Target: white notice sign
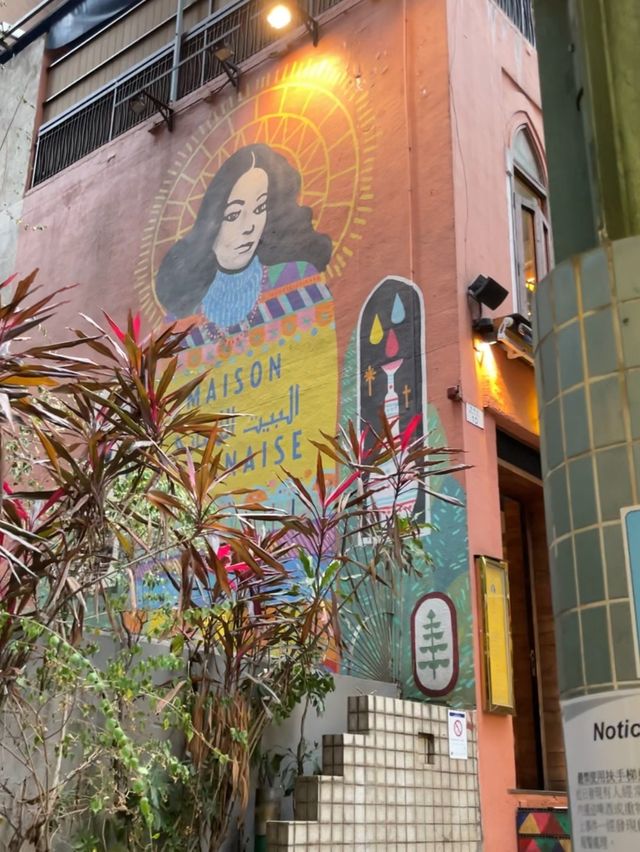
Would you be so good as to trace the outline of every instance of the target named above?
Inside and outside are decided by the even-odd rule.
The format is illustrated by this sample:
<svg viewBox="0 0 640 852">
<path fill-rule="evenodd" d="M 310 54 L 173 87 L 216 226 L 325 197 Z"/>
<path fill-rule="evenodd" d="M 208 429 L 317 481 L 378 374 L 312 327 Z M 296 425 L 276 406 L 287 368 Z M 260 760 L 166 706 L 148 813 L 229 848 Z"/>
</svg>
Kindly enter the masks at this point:
<svg viewBox="0 0 640 852">
<path fill-rule="evenodd" d="M 466 760 L 468 758 L 467 735 L 467 726 L 466 713 L 463 711 L 448 710 L 448 717 L 449 753 L 449 758 Z"/>
<path fill-rule="evenodd" d="M 466 419 L 469 423 L 481 429 L 484 429 L 484 414 L 483 410 L 470 403 L 465 403 Z"/>
<path fill-rule="evenodd" d="M 562 709 L 569 780 L 573 849 L 578 850 L 606 850 L 610 852 L 637 852 L 640 848 L 640 689 L 604 693 L 562 701 Z"/>
</svg>

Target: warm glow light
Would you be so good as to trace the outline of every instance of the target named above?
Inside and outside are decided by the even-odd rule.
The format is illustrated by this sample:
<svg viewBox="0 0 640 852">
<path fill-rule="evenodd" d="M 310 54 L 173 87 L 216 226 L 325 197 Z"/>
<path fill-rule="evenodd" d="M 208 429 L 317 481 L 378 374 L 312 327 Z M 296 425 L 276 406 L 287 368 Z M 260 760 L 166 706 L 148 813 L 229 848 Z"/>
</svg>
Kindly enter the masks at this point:
<svg viewBox="0 0 640 852">
<path fill-rule="evenodd" d="M 494 346 L 489 343 L 482 341 L 477 341 L 474 345 L 477 366 L 485 381 L 487 381 L 491 390 L 495 390 L 494 385 L 496 384 L 498 376 L 498 370 L 494 352 Z"/>
<path fill-rule="evenodd" d="M 279 3 L 273 6 L 267 14 L 267 20 L 271 27 L 275 29 L 283 29 L 291 23 L 292 19 L 292 14 L 290 9 L 287 5 Z"/>
</svg>

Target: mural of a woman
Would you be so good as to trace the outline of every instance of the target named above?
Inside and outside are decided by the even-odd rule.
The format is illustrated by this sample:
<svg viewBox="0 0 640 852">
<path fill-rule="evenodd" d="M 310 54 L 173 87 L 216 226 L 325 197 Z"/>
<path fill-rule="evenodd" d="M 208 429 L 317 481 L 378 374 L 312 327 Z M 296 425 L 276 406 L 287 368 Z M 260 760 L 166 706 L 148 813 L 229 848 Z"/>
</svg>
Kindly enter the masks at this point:
<svg viewBox="0 0 640 852">
<path fill-rule="evenodd" d="M 314 229 L 311 209 L 300 203 L 302 177 L 284 156 L 263 143 L 241 147 L 221 164 L 208 186 L 192 228 L 168 250 L 158 269 L 154 292 L 169 321 L 189 318 L 194 323 L 180 370 L 179 381 L 187 381 L 206 368 L 212 376 L 201 387 L 192 403 L 244 415 L 234 423 L 235 434 L 230 441 L 228 463 L 249 459 L 235 477 L 236 486 L 251 488 L 275 505 L 290 507 L 290 497 L 280 475 L 281 467 L 310 483 L 315 471 L 315 450 L 308 439 L 336 428 L 338 396 L 338 371 L 333 298 L 323 274 L 332 256 L 332 239 Z"/>
<path fill-rule="evenodd" d="M 195 223 L 189 233 L 169 250 L 160 267 L 156 281 L 156 296 L 170 315 L 179 318 L 201 311 L 205 318 L 219 329 L 233 332 L 235 326 L 250 324 L 261 297 L 281 283 L 268 274 L 269 268 L 289 263 L 305 263 L 304 277 L 323 272 L 331 258 L 331 237 L 316 233 L 312 225 L 310 208 L 298 205 L 301 182 L 300 176 L 284 157 L 262 143 L 242 147 L 223 163 L 207 189 Z"/>
</svg>

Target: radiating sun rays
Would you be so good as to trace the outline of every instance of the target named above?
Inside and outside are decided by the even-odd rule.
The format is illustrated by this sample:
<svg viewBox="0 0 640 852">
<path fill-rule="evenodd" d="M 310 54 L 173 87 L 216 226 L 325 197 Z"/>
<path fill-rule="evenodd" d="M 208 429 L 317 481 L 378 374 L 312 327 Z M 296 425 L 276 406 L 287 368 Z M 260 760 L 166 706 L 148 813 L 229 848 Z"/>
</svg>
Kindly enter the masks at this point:
<svg viewBox="0 0 640 852">
<path fill-rule="evenodd" d="M 301 176 L 300 203 L 311 208 L 315 229 L 330 236 L 333 242 L 332 258 L 325 272 L 328 282 L 344 273 L 357 250 L 373 201 L 373 168 L 376 144 L 376 132 L 366 93 L 358 91 L 338 60 L 325 57 L 291 64 L 279 71 L 256 78 L 239 104 L 232 96 L 219 105 L 179 152 L 151 208 L 148 224 L 144 229 L 139 259 L 135 269 L 135 284 L 142 309 L 154 326 L 162 320 L 164 312 L 155 295 L 154 282 L 160 263 L 171 245 L 188 233 L 194 223 L 207 186 L 224 161 L 240 148 L 253 143 L 263 143 L 285 156 Z"/>
</svg>

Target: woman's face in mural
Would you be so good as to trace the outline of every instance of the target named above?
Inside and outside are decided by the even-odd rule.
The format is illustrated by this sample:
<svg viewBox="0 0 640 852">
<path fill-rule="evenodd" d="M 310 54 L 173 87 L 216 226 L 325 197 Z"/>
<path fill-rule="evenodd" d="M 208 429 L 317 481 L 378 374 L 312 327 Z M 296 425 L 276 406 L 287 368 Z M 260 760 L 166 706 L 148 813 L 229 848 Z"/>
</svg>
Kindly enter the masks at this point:
<svg viewBox="0 0 640 852">
<path fill-rule="evenodd" d="M 267 212 L 268 175 L 262 168 L 252 167 L 239 178 L 231 190 L 223 215 L 223 220 L 213 245 L 213 250 L 220 268 L 230 271 L 239 271 L 249 264 L 254 255 L 265 228 Z"/>
</svg>

